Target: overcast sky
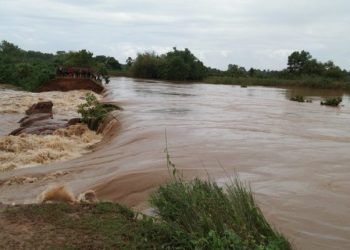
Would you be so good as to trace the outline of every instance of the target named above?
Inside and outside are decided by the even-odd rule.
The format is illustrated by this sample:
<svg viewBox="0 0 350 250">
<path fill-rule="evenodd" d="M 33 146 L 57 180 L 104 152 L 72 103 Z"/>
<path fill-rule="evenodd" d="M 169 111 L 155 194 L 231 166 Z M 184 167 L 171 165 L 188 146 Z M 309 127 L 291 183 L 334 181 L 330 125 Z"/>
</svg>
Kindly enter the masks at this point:
<svg viewBox="0 0 350 250">
<path fill-rule="evenodd" d="M 229 63 L 258 68 L 281 69 L 286 67 L 287 56 L 294 50 L 307 50 L 316 58 L 322 61 L 330 59 L 343 68 L 350 69 L 350 0 L 203 0 L 199 1 L 181 0 L 152 0 L 148 1 L 134 0 L 26 0 L 0 0 L 0 40 L 7 40 L 27 50 L 38 50 L 48 52 L 55 52 L 59 50 L 77 50 L 85 48 L 96 54 L 103 54 L 113 56 L 123 63 L 128 56 L 135 57 L 137 52 L 152 51 L 163 53 L 175 46 L 179 48 L 188 48 L 208 66 L 225 69 Z"/>
</svg>

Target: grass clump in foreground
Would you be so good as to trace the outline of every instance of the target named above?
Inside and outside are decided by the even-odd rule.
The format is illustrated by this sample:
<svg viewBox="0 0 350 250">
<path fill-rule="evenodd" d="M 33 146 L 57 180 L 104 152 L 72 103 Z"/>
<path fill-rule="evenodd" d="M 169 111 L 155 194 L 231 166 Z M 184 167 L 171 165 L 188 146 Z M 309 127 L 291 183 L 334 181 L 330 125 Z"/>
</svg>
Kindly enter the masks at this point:
<svg viewBox="0 0 350 250">
<path fill-rule="evenodd" d="M 328 98 L 324 101 L 321 101 L 320 105 L 321 103 L 321 105 L 332 106 L 336 107 L 339 106 L 339 105 L 342 101 L 342 97 L 336 97 L 334 98 Z"/>
<path fill-rule="evenodd" d="M 181 178 L 177 178 L 172 182 L 159 188 L 157 192 L 152 195 L 150 202 L 156 210 L 163 223 L 172 231 L 173 242 L 179 247 L 186 249 L 291 249 L 290 243 L 280 234 L 272 229 L 255 202 L 251 191 L 236 179 L 224 189 L 220 187 L 214 182 L 197 179 L 187 182 Z"/>
</svg>

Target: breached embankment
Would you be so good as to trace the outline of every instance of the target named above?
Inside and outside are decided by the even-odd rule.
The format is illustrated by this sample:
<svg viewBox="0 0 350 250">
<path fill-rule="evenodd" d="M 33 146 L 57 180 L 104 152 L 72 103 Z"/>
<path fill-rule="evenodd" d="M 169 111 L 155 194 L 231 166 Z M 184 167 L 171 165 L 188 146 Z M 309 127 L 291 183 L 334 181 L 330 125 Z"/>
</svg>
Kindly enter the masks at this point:
<svg viewBox="0 0 350 250">
<path fill-rule="evenodd" d="M 213 179 L 230 176 L 237 172 L 242 180 L 250 183 L 260 206 L 270 222 L 274 225 L 292 241 L 298 249 L 348 249 L 350 244 L 349 237 L 349 195 L 350 186 L 349 155 L 350 132 L 348 124 L 350 117 L 350 96 L 344 95 L 344 107 L 337 109 L 324 107 L 315 102 L 310 104 L 302 104 L 289 101 L 290 93 L 284 89 L 251 87 L 247 88 L 201 84 L 174 84 L 163 82 L 144 82 L 137 79 L 118 78 L 112 79 L 103 101 L 107 102 L 116 100 L 124 108 L 124 112 L 116 112 L 117 122 L 113 122 L 105 133 L 101 143 L 94 145 L 92 151 L 79 158 L 32 168 L 20 169 L 0 174 L 0 201 L 7 203 L 30 203 L 52 183 L 59 185 L 67 185 L 75 195 L 90 189 L 94 190 L 100 200 L 111 200 L 141 209 L 145 208 L 149 192 L 166 181 L 169 176 L 164 152 L 166 127 L 170 155 L 178 170 L 184 170 L 184 177 L 201 176 L 209 176 Z M 19 180 L 13 185 L 4 184 L 6 180 L 14 181 Z M 314 94 L 316 99 L 320 98 L 320 94 Z M 309 96 L 303 92 L 298 94 Z M 221 179 L 225 183 L 228 178 Z"/>
<path fill-rule="evenodd" d="M 85 101 L 85 94 L 91 92 L 86 90 L 74 90 L 67 92 L 62 92 L 58 91 L 35 93 L 29 92 L 10 89 L 0 89 L 1 93 L 0 104 L 0 115 L 7 114 L 18 114 L 23 116 L 26 110 L 33 104 L 42 101 L 53 101 L 53 112 L 55 115 L 70 116 L 77 116 L 77 106 Z"/>
<path fill-rule="evenodd" d="M 20 121 L 31 120 L 26 123 L 31 124 L 32 128 L 26 128 L 23 122 L 20 125 L 21 127 L 15 130 L 20 132 L 25 131 L 25 133 L 16 136 L 12 135 L 4 135 L 0 136 L 0 171 L 11 170 L 18 168 L 25 168 L 60 161 L 76 158 L 90 151 L 90 147 L 98 142 L 102 140 L 102 135 L 88 129 L 86 125 L 82 124 L 77 124 L 70 126 L 65 125 L 71 118 L 78 117 L 77 106 L 85 101 L 85 95 L 90 91 L 72 91 L 64 93 L 60 92 L 32 93 L 7 89 L 1 89 L 0 108 L 0 115 L 7 117 L 11 115 L 18 119 L 19 116 L 23 116 L 26 110 L 28 116 L 29 114 L 27 109 L 36 102 L 45 103 L 46 100 L 51 106 L 41 114 L 32 114 L 36 117 L 30 120 L 30 115 Z M 36 134 L 41 128 L 53 130 L 48 134 Z M 6 124 L 10 125 L 7 131 L 15 129 L 18 124 L 10 121 Z M 43 115 L 45 119 L 38 117 Z M 52 119 L 53 116 L 58 119 Z"/>
<path fill-rule="evenodd" d="M 54 91 L 65 91 L 63 92 L 70 91 L 79 89 L 82 90 L 89 90 L 94 92 L 98 94 L 101 94 L 104 90 L 104 88 L 101 83 L 96 80 L 91 79 L 87 78 L 66 78 L 62 77 L 60 78 L 56 78 L 50 81 L 45 84 L 39 89 L 41 92 Z"/>
<path fill-rule="evenodd" d="M 6 136 L 0 137 L 0 149 L 1 153 L 0 158 L 0 171 L 11 170 L 11 169 L 32 167 L 57 161 L 62 161 L 78 157 L 88 152 L 90 147 L 101 140 L 103 137 L 88 129 L 87 125 L 78 124 L 54 131 L 52 135 L 22 134 L 18 136 Z"/>
<path fill-rule="evenodd" d="M 0 172 L 0 202 L 7 203 L 37 203 L 37 195 L 49 186 L 61 183 L 62 185 L 70 186 L 70 182 L 63 179 L 67 178 L 73 178 L 77 180 L 75 173 L 79 172 L 72 168 L 69 162 L 75 159 L 80 160 L 83 155 L 87 156 L 97 150 L 105 147 L 104 145 L 113 138 L 115 133 L 118 131 L 119 123 L 116 118 L 119 116 L 119 111 L 113 111 L 107 117 L 97 132 L 89 130 L 86 125 L 78 124 L 56 130 L 50 135 L 23 134 L 16 136 L 7 136 L 5 135 L 0 137 L 0 161 L 1 171 L 8 170 L 4 172 Z M 32 93 L 7 89 L 2 89 L 2 98 L 0 98 L 0 116 L 12 115 L 19 119 L 32 104 L 45 101 L 52 101 L 53 105 L 53 115 L 60 119 L 68 121 L 74 117 L 78 117 L 77 110 L 78 105 L 85 102 L 85 95 L 90 91 L 78 90 L 64 92 L 54 91 L 50 92 Z M 16 123 L 12 122 L 8 132 L 16 127 Z M 100 101 L 102 96 L 97 96 Z M 83 188 L 84 192 L 89 188 Z"/>
</svg>

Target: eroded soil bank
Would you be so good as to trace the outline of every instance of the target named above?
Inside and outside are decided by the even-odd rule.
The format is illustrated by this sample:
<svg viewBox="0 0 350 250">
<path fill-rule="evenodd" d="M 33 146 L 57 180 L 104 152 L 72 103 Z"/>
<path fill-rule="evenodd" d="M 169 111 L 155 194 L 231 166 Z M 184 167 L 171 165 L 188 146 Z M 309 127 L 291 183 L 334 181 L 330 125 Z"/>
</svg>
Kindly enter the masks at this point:
<svg viewBox="0 0 350 250">
<path fill-rule="evenodd" d="M 79 78 L 61 77 L 52 80 L 43 85 L 40 89 L 40 91 L 44 92 L 51 91 L 70 91 L 79 89 L 84 90 L 89 90 L 94 92 L 98 94 L 102 93 L 104 89 L 102 83 L 98 82 L 98 81 L 87 78 Z"/>
<path fill-rule="evenodd" d="M 113 78 L 103 101 L 117 101 L 125 110 L 116 115 L 120 123 L 111 123 L 104 135 L 103 142 L 97 145 L 91 153 L 69 161 L 44 165 L 38 168 L 19 169 L 1 174 L 0 201 L 8 203 L 25 203 L 36 202 L 35 198 L 52 183 L 67 185 L 77 194 L 93 188 L 100 199 L 116 201 L 142 210 L 148 207 L 146 202 L 148 195 L 154 188 L 168 179 L 169 175 L 166 165 L 164 150 L 165 146 L 165 128 L 167 132 L 168 147 L 172 160 L 185 177 L 208 176 L 223 183 L 236 172 L 242 180 L 249 181 L 258 201 L 269 221 L 288 237 L 297 249 L 348 249 L 350 245 L 350 215 L 348 211 L 350 204 L 350 156 L 349 152 L 350 144 L 350 96 L 340 92 L 316 92 L 300 89 L 289 90 L 276 88 L 225 86 L 202 84 L 174 84 L 162 82 L 144 81 L 125 78 Z M 344 107 L 336 108 L 321 106 L 319 103 L 322 98 L 329 95 L 335 96 L 343 95 Z M 36 177 L 37 181 L 30 183 L 24 182 L 14 185 L 4 185 L 6 180 L 21 177 Z M 314 103 L 298 103 L 289 101 L 290 96 L 297 94 L 306 96 Z M 45 178 L 58 171 L 65 172 L 53 180 Z"/>
</svg>

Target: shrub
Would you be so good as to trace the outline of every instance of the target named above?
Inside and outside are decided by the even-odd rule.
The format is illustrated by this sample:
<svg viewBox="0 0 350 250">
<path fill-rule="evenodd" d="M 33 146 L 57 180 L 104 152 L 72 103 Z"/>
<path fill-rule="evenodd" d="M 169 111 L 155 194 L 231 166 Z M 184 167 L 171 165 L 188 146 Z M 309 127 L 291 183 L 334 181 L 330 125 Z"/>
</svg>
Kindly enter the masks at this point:
<svg viewBox="0 0 350 250">
<path fill-rule="evenodd" d="M 117 107 L 113 105 L 107 104 L 103 104 L 99 102 L 98 101 L 95 95 L 90 93 L 87 93 L 85 98 L 86 102 L 78 106 L 78 113 L 81 114 L 82 118 L 81 117 L 82 122 L 88 124 L 89 128 L 93 130 L 97 130 L 101 122 L 102 122 L 109 112 L 117 109 Z"/>
<path fill-rule="evenodd" d="M 173 242 L 185 249 L 282 249 L 284 250 L 291 249 L 290 243 L 280 234 L 272 229 L 255 203 L 251 190 L 247 188 L 236 179 L 224 189 L 220 187 L 214 182 L 197 179 L 187 182 L 182 179 L 177 177 L 170 183 L 159 188 L 158 191 L 151 196 L 150 203 L 156 210 L 163 223 L 167 224 L 169 228 L 173 231 Z"/>
<path fill-rule="evenodd" d="M 295 96 L 290 99 L 292 101 L 301 102 L 305 102 L 305 100 L 303 96 Z"/>
<path fill-rule="evenodd" d="M 339 105 L 342 101 L 342 97 L 337 97 L 333 98 L 328 98 L 324 101 L 321 101 L 320 105 L 321 103 L 321 105 L 332 106 L 339 106 Z"/>
</svg>

